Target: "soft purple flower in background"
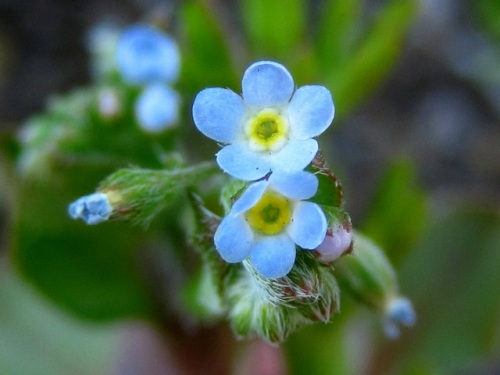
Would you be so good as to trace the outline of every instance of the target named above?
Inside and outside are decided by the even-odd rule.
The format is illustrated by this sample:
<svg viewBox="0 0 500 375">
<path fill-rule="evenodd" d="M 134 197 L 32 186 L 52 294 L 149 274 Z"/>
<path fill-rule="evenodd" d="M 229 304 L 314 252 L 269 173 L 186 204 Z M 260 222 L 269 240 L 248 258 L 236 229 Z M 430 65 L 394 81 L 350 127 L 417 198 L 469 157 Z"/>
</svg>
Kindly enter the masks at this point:
<svg viewBox="0 0 500 375">
<path fill-rule="evenodd" d="M 292 269 L 296 255 L 296 245 L 306 249 L 315 249 L 324 239 L 327 228 L 326 216 L 317 204 L 303 200 L 311 197 L 316 193 L 318 186 L 317 178 L 313 174 L 303 171 L 291 174 L 272 174 L 269 179 L 256 182 L 250 185 L 242 195 L 234 204 L 229 214 L 223 219 L 214 236 L 215 245 L 222 258 L 231 263 L 241 262 L 248 257 L 250 262 L 260 274 L 271 279 L 285 276 Z"/>
<path fill-rule="evenodd" d="M 90 225 L 98 224 L 109 219 L 112 212 L 112 208 L 107 195 L 103 193 L 97 192 L 80 198 L 69 205 L 68 210 L 69 216 L 74 219 L 81 219 Z"/>
<path fill-rule="evenodd" d="M 163 82 L 170 83 L 178 78 L 180 67 L 180 54 L 177 45 L 173 39 L 167 35 L 151 26 L 147 25 L 135 25 L 126 29 L 122 34 L 118 41 L 116 49 L 116 60 L 118 68 L 123 78 L 128 82 L 132 84 L 148 84 L 154 82 Z"/>
<path fill-rule="evenodd" d="M 324 132 L 331 123 L 334 116 L 334 104 L 330 93 L 325 87 L 316 85 L 304 86 L 295 90 L 293 78 L 284 66 L 275 62 L 261 61 L 253 64 L 245 72 L 242 81 L 242 97 L 227 88 L 207 88 L 200 92 L 195 99 L 193 106 L 193 118 L 198 129 L 207 136 L 226 145 L 217 153 L 217 162 L 224 171 L 237 178 L 249 181 L 259 179 L 271 171 L 289 173 L 302 170 L 312 161 L 318 149 L 318 144 L 313 138 Z"/>
<path fill-rule="evenodd" d="M 180 98 L 176 91 L 163 84 L 157 83 L 146 87 L 137 100 L 135 104 L 135 114 L 140 127 L 147 132 L 153 133 L 157 133 L 173 126 L 178 122 L 179 112 Z"/>
</svg>

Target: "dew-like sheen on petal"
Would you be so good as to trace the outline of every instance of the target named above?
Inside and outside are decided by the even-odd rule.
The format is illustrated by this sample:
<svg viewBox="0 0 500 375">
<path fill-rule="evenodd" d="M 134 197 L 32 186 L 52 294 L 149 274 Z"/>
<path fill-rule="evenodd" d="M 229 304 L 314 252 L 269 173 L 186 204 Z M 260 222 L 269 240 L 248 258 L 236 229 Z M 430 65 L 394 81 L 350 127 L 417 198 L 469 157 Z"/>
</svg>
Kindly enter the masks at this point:
<svg viewBox="0 0 500 375">
<path fill-rule="evenodd" d="M 287 111 L 290 124 L 293 130 L 294 137 L 301 139 L 306 139 L 318 136 L 326 130 L 333 120 L 334 116 L 334 104 L 329 90 L 322 86 L 316 85 L 302 86 L 296 90 L 288 106 Z"/>
<path fill-rule="evenodd" d="M 245 71 L 242 81 L 242 91 L 245 102 L 248 106 L 263 107 L 270 107 L 288 102 L 294 90 L 294 84 L 292 76 L 284 66 L 275 62 L 267 61 L 261 61 L 253 64 Z"/>
<path fill-rule="evenodd" d="M 268 236 L 257 239 L 252 247 L 250 255 L 250 261 L 260 274 L 268 278 L 277 278 L 282 277 L 288 274 L 292 268 L 296 257 L 296 250 L 295 245 L 288 235 L 284 233 L 276 236 Z"/>
<path fill-rule="evenodd" d="M 304 140 L 290 140 L 280 151 L 273 154 L 269 159 L 272 171 L 288 173 L 297 172 L 304 169 L 314 158 L 318 150 L 318 144 L 316 140 L 312 139 L 308 139 Z"/>
<path fill-rule="evenodd" d="M 302 170 L 292 173 L 285 173 L 273 172 L 270 177 L 269 180 L 274 189 L 281 194 L 294 199 L 301 200 L 310 198 L 315 195 L 318 189 L 318 179 L 314 174 Z"/>
<path fill-rule="evenodd" d="M 298 202 L 295 207 L 290 225 L 287 228 L 287 232 L 296 244 L 305 249 L 315 249 L 323 240 L 325 236 L 327 228 L 327 221 L 325 215 L 321 209 L 317 204 L 310 202 Z"/>
<path fill-rule="evenodd" d="M 246 109 L 242 98 L 231 90 L 220 88 L 207 88 L 198 93 L 194 101 L 192 112 L 195 124 L 200 131 L 208 137 L 220 142 L 230 143 L 236 140 L 243 131 L 243 122 Z"/>
<path fill-rule="evenodd" d="M 223 147 L 217 154 L 217 162 L 221 169 L 232 176 L 247 181 L 256 180 L 266 175 L 271 169 L 269 161 L 261 156 L 261 155 L 250 150 L 245 143 L 237 143 Z"/>
<path fill-rule="evenodd" d="M 254 239 L 253 233 L 244 219 L 240 216 L 229 215 L 224 218 L 217 229 L 214 237 L 215 247 L 225 261 L 232 263 L 241 262 L 248 255 Z"/>
<path fill-rule="evenodd" d="M 263 180 L 250 184 L 238 200 L 234 204 L 231 210 L 231 215 L 238 215 L 248 210 L 254 206 L 260 199 L 269 185 L 268 181 Z"/>
</svg>

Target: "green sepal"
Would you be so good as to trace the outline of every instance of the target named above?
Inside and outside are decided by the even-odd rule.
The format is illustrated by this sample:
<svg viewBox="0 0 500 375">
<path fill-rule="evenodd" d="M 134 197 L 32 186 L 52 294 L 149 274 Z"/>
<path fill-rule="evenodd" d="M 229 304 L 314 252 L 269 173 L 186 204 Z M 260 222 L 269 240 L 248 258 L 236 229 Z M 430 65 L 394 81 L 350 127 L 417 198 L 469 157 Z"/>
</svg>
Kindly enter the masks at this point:
<svg viewBox="0 0 500 375">
<path fill-rule="evenodd" d="M 309 168 L 310 171 L 315 174 L 318 179 L 319 184 L 317 193 L 309 200 L 322 206 L 338 207 L 342 207 L 343 203 L 343 191 L 341 183 L 337 176 L 329 168 L 321 152 L 318 152 L 311 164 Z"/>
<path fill-rule="evenodd" d="M 218 171 L 214 163 L 208 162 L 188 167 L 166 170 L 155 170 L 136 168 L 121 169 L 108 176 L 99 186 L 97 190 L 107 195 L 113 210 L 111 218 L 130 220 L 137 224 L 149 225 L 153 219 L 175 201 L 176 197 L 188 187 L 199 183 Z"/>
<path fill-rule="evenodd" d="M 247 260 L 243 261 L 243 267 L 236 266 L 232 267 L 227 279 L 225 292 L 229 310 L 228 315 L 235 333 L 242 337 L 259 336 L 270 342 L 283 342 L 290 333 L 303 326 L 317 322 L 328 322 L 339 308 L 339 291 L 336 280 L 330 268 L 323 266 L 316 261 L 313 255 L 306 251 L 298 250 L 295 266 L 287 276 L 276 279 L 269 279 L 260 275 Z"/>
<path fill-rule="evenodd" d="M 398 286 L 396 274 L 391 264 L 381 249 L 372 241 L 358 232 L 354 231 L 354 236 L 352 253 L 338 259 L 334 264 L 335 270 L 335 274 L 343 290 L 347 291 L 359 301 L 376 310 L 383 312 L 388 302 L 398 295 Z"/>
<path fill-rule="evenodd" d="M 307 2 L 303 0 L 287 0 L 286 3 L 281 1 L 253 0 L 239 0 L 243 25 L 248 39 L 253 51 L 255 55 L 266 56 L 276 59 L 288 59 L 291 53 L 295 52 L 298 45 L 304 34 L 306 22 L 306 10 Z"/>
</svg>

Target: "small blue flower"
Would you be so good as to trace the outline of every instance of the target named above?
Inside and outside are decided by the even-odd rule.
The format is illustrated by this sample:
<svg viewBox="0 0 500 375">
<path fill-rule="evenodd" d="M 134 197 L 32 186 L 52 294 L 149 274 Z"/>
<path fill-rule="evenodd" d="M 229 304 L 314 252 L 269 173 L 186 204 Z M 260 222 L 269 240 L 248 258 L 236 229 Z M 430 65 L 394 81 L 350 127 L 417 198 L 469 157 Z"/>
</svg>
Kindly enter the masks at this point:
<svg viewBox="0 0 500 375">
<path fill-rule="evenodd" d="M 174 81 L 178 77 L 180 66 L 180 56 L 178 48 L 174 40 L 165 34 L 150 26 L 146 25 L 136 25 L 128 28 L 124 31 L 119 40 L 117 45 L 116 56 L 118 68 L 124 79 L 128 82 L 134 84 L 146 84 L 157 81 L 170 82 Z"/>
<path fill-rule="evenodd" d="M 163 84 L 157 83 L 149 86 L 144 90 L 135 103 L 135 114 L 141 128 L 150 133 L 157 133 L 175 125 L 178 121 L 180 100 L 179 95 L 171 88 Z"/>
<path fill-rule="evenodd" d="M 69 205 L 68 210 L 69 216 L 74 219 L 81 219 L 90 225 L 98 224 L 109 219 L 112 212 L 112 208 L 107 195 L 103 193 L 98 192 L 96 193 L 81 197 Z"/>
<path fill-rule="evenodd" d="M 406 298 L 398 297 L 389 301 L 386 307 L 384 319 L 384 331 L 387 337 L 394 339 L 399 337 L 400 331 L 398 324 L 410 327 L 414 325 L 416 321 L 416 314 L 411 301 Z"/>
<path fill-rule="evenodd" d="M 224 171 L 237 178 L 249 181 L 259 179 L 271 171 L 290 173 L 304 169 L 313 159 L 318 149 L 318 144 L 313 138 L 325 131 L 334 118 L 334 106 L 330 92 L 325 87 L 316 85 L 304 86 L 294 91 L 294 80 L 285 67 L 275 62 L 261 61 L 253 64 L 245 72 L 242 81 L 242 97 L 227 88 L 208 88 L 200 92 L 195 99 L 193 106 L 193 118 L 198 129 L 207 136 L 226 145 L 217 153 L 217 162 Z"/>
<path fill-rule="evenodd" d="M 259 273 L 268 278 L 277 278 L 285 276 L 292 269 L 296 255 L 296 245 L 311 250 L 315 248 L 323 241 L 327 228 L 326 216 L 317 204 L 305 201 L 316 193 L 318 185 L 317 177 L 303 170 L 292 174 L 272 174 L 269 179 L 256 182 L 250 185 L 242 195 L 234 204 L 229 214 L 221 222 L 214 236 L 215 246 L 223 259 L 230 263 L 242 262 L 247 257 Z"/>
</svg>

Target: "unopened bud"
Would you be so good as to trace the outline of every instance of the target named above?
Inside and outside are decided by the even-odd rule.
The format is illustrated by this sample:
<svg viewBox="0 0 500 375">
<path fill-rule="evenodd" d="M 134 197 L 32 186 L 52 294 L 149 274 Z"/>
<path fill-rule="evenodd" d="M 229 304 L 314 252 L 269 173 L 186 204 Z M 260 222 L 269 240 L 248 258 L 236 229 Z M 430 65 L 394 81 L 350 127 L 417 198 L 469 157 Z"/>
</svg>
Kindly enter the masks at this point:
<svg viewBox="0 0 500 375">
<path fill-rule="evenodd" d="M 76 219 L 81 219 L 90 225 L 98 224 L 109 219 L 112 212 L 112 208 L 107 195 L 101 192 L 97 192 L 80 198 L 68 206 L 68 213 L 71 218 Z"/>
<path fill-rule="evenodd" d="M 400 332 L 399 325 L 410 327 L 414 325 L 416 321 L 416 315 L 411 301 L 403 297 L 397 297 L 388 301 L 383 320 L 384 331 L 387 337 L 395 339 L 399 337 Z"/>
<path fill-rule="evenodd" d="M 322 243 L 315 249 L 314 254 L 320 262 L 329 263 L 352 251 L 352 225 L 349 216 L 343 210 L 332 207 L 328 209 L 324 208 L 328 221 L 328 230 Z"/>
</svg>

